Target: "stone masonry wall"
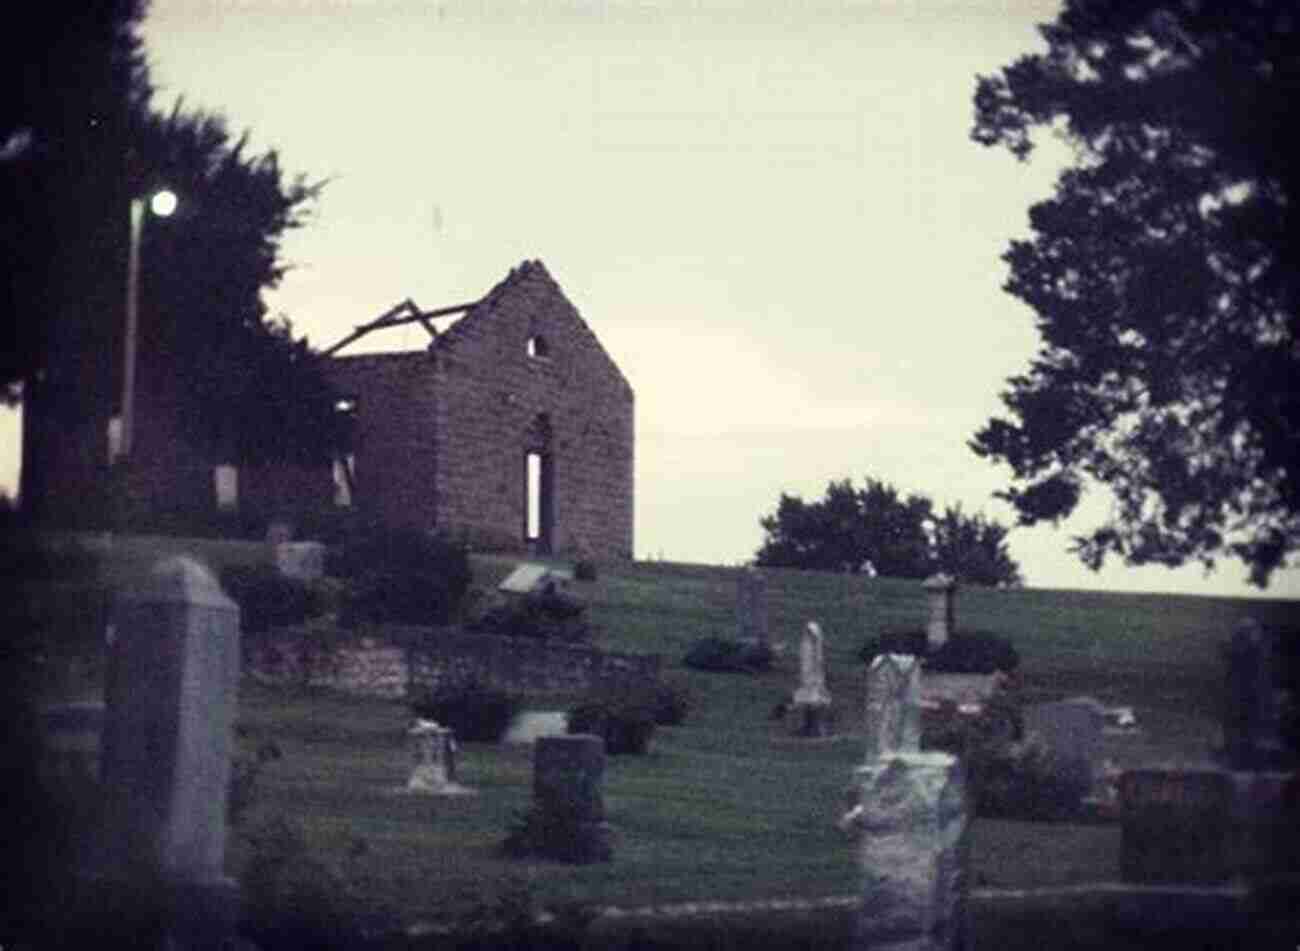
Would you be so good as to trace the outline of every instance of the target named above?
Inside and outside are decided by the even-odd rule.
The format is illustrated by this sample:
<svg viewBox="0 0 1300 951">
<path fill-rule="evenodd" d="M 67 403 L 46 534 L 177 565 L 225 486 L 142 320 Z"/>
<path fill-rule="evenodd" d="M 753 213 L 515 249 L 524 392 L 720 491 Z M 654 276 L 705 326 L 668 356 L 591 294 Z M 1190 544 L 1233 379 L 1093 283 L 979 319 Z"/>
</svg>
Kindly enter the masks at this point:
<svg viewBox="0 0 1300 951">
<path fill-rule="evenodd" d="M 539 691 L 583 690 L 602 685 L 638 683 L 657 678 L 661 663 L 660 655 L 635 655 L 604 652 L 588 646 L 544 642 L 540 640 L 456 634 L 449 631 L 410 649 L 370 641 L 358 646 L 341 648 L 332 655 L 315 657 L 305 662 L 292 643 L 264 643 L 251 650 L 246 669 L 253 678 L 267 683 L 296 684 L 330 687 L 351 693 L 398 698 L 453 683 L 475 681 L 508 689 Z"/>
<path fill-rule="evenodd" d="M 549 472 L 543 552 L 621 560 L 633 556 L 634 398 L 631 386 L 540 261 L 519 265 L 426 350 L 336 357 L 331 374 L 343 394 L 357 398 L 354 510 L 386 522 L 465 533 L 475 548 L 528 551 L 527 453 L 541 452 Z M 174 370 L 165 356 L 146 346 L 137 382 L 135 445 L 129 482 L 137 505 L 146 513 L 212 513 L 216 507 L 213 472 L 217 460 L 191 443 L 192 416 L 183 405 Z M 333 504 L 331 470 L 268 466 L 238 471 L 238 509 L 247 515 L 291 514 Z M 60 470 L 69 474 L 50 487 L 50 493 L 86 505 L 106 473 L 106 419 L 99 419 L 57 439 L 76 448 L 62 452 Z"/>
<path fill-rule="evenodd" d="M 330 378 L 341 394 L 356 399 L 356 441 L 354 449 L 355 507 L 392 525 L 410 525 L 425 529 L 439 527 L 436 475 L 437 447 L 437 395 L 432 357 L 425 350 L 335 358 Z"/>
<path fill-rule="evenodd" d="M 434 350 L 438 398 L 436 430 L 442 435 L 436 465 L 440 515 L 446 528 L 467 530 L 472 537 L 512 539 L 521 546 L 526 533 L 526 452 L 542 447 L 550 455 L 553 474 L 551 542 L 556 553 L 583 551 L 604 558 L 631 558 L 633 550 L 634 397 L 630 385 L 540 262 L 524 262 L 440 339 Z M 539 353 L 529 354 L 529 340 L 540 340 Z"/>
<path fill-rule="evenodd" d="M 604 685 L 637 683 L 657 679 L 661 664 L 661 656 L 612 653 L 583 645 L 548 642 L 536 639 L 445 633 L 410 650 L 411 691 L 419 691 L 471 679 L 506 688 L 543 691 L 582 690 Z"/>
</svg>

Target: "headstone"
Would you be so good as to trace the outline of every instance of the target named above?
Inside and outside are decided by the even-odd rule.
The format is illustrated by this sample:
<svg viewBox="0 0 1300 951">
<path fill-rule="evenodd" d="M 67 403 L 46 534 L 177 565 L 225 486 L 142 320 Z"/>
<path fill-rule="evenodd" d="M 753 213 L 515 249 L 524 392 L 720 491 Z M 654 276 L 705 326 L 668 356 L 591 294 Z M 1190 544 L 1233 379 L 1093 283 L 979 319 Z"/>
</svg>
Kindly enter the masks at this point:
<svg viewBox="0 0 1300 951">
<path fill-rule="evenodd" d="M 1121 876 L 1124 881 L 1137 884 L 1219 884 L 1230 878 L 1227 860 L 1232 793 L 1232 784 L 1227 771 L 1208 768 L 1163 768 L 1128 770 L 1119 780 L 1121 827 Z"/>
<path fill-rule="evenodd" d="M 578 862 L 608 861 L 612 854 L 610 830 L 605 818 L 603 779 L 606 759 L 603 738 L 588 734 L 571 734 L 563 736 L 539 737 L 534 746 L 534 782 L 533 799 L 538 828 L 545 831 L 537 845 L 541 852 L 555 858 Z"/>
<path fill-rule="evenodd" d="M 936 574 L 922 583 L 927 595 L 929 614 L 926 630 L 928 647 L 933 650 L 943 646 L 955 631 L 955 599 L 958 586 L 955 578 L 945 574 Z"/>
<path fill-rule="evenodd" d="M 1284 733 L 1285 710 L 1292 697 L 1278 683 L 1278 646 L 1276 638 L 1265 633 L 1256 621 L 1247 619 L 1236 628 L 1224 650 L 1226 665 L 1226 684 L 1223 720 L 1223 747 L 1220 757 L 1226 765 L 1240 769 L 1274 768 L 1294 764 L 1296 751 L 1290 748 Z"/>
<path fill-rule="evenodd" d="M 840 821 L 840 828 L 858 834 L 861 896 L 854 947 L 861 949 L 964 949 L 971 933 L 967 921 L 969 810 L 961 761 L 948 753 L 920 752 L 920 661 L 914 655 L 878 654 L 868 671 L 866 720 L 867 760 L 855 773 L 856 804 Z"/>
<path fill-rule="evenodd" d="M 453 731 L 433 721 L 417 718 L 407 732 L 411 745 L 413 764 L 412 772 L 406 786 L 407 792 L 437 795 L 467 795 L 473 791 L 456 783 L 456 757 L 458 751 Z"/>
<path fill-rule="evenodd" d="M 882 654 L 875 657 L 867 672 L 866 729 L 868 762 L 895 752 L 915 752 L 919 750 L 921 731 L 920 659 L 913 655 Z"/>
<path fill-rule="evenodd" d="M 769 646 L 768 613 L 766 595 L 766 576 L 757 568 L 751 566 L 740 570 L 737 579 L 737 627 L 739 640 L 752 641 L 761 646 Z"/>
<path fill-rule="evenodd" d="M 275 563 L 280 574 L 287 577 L 305 581 L 317 580 L 323 577 L 325 572 L 325 547 L 323 543 L 310 541 L 306 542 L 283 542 L 273 547 Z"/>
<path fill-rule="evenodd" d="M 971 933 L 967 920 L 969 815 L 963 767 L 955 756 L 936 752 L 895 752 L 859 768 L 854 775 L 859 804 L 841 821 L 841 827 L 857 832 L 861 895 L 854 946 L 862 951 L 885 949 L 960 949 L 966 947 Z"/>
<path fill-rule="evenodd" d="M 102 702 L 92 701 L 52 705 L 42 709 L 43 767 L 54 777 L 66 781 L 85 780 L 98 782 L 100 774 L 100 754 L 105 708 Z"/>
<path fill-rule="evenodd" d="M 532 744 L 542 736 L 565 736 L 568 731 L 568 714 L 563 712 L 525 711 L 514 716 L 502 742 L 508 745 Z"/>
<path fill-rule="evenodd" d="M 113 637 L 109 646 L 105 693 L 106 703 L 101 760 L 104 818 L 97 856 L 86 876 L 104 893 L 139 893 L 143 888 L 166 908 L 168 940 L 182 948 L 232 932 L 238 909 L 238 886 L 224 875 L 228 794 L 240 665 L 239 610 L 204 567 L 186 556 L 159 562 L 145 580 L 119 594 L 114 607 Z"/>
<path fill-rule="evenodd" d="M 1023 731 L 1026 738 L 1036 736 L 1058 759 L 1068 779 L 1083 789 L 1091 791 L 1100 775 L 1104 756 L 1103 737 L 1106 721 L 1106 707 L 1090 697 L 1077 697 L 1065 700 L 1027 706 L 1023 713 Z"/>
<path fill-rule="evenodd" d="M 526 562 L 516 566 L 511 572 L 498 586 L 498 590 L 509 595 L 539 594 L 549 590 L 556 591 L 563 590 L 569 581 L 573 580 L 572 570 L 551 567 L 543 564 Z"/>
<path fill-rule="evenodd" d="M 826 685 L 826 678 L 823 635 L 818 624 L 810 621 L 806 625 L 800 642 L 800 679 L 793 698 L 793 705 L 800 735 L 823 736 L 829 730 L 828 714 L 831 703 L 831 696 Z"/>
</svg>

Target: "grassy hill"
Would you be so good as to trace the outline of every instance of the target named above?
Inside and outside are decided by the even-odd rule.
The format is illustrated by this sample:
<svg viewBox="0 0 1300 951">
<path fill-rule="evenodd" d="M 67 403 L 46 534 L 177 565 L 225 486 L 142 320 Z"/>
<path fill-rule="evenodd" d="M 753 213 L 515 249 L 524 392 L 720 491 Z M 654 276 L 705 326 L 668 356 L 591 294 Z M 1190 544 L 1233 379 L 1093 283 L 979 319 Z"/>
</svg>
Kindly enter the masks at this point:
<svg viewBox="0 0 1300 951">
<path fill-rule="evenodd" d="M 861 715 L 865 677 L 856 653 L 865 640 L 885 630 L 923 626 L 927 608 L 920 582 L 779 570 L 767 572 L 771 636 L 791 646 L 772 671 L 760 676 L 704 674 L 680 667 L 685 650 L 701 636 L 735 636 L 736 569 L 665 563 L 604 565 L 596 582 L 576 584 L 608 649 L 663 654 L 665 673 L 688 684 L 696 701 L 685 724 L 657 731 L 649 756 L 609 760 L 605 787 L 608 816 L 616 831 L 614 862 L 590 867 L 506 860 L 498 849 L 513 816 L 531 802 L 530 751 L 465 743 L 459 780 L 479 791 L 473 798 L 433 799 L 401 794 L 410 766 L 405 734 L 411 712 L 399 702 L 269 689 L 245 680 L 240 696 L 241 743 L 248 749 L 273 740 L 285 754 L 263 770 L 251 812 L 231 839 L 230 872 L 243 878 L 254 850 L 250 835 L 280 816 L 302 827 L 312 859 L 341 870 L 357 903 L 410 921 L 436 918 L 447 910 L 490 898 L 521 878 L 545 904 L 577 901 L 627 906 L 680 902 L 812 898 L 854 893 L 858 881 L 853 844 L 834 827 L 863 744 L 853 728 Z M 957 629 L 992 631 L 1010 639 L 1021 654 L 1028 698 L 1084 694 L 1134 707 L 1144 731 L 1115 753 L 1127 762 L 1203 755 L 1216 738 L 1222 671 L 1215 647 L 1244 616 L 1269 624 L 1295 623 L 1298 602 L 1064 591 L 961 589 L 957 600 Z M 972 829 L 973 880 L 977 886 L 1026 887 L 1117 880 L 1119 835 L 1116 826 L 980 821 Z M 825 631 L 829 686 L 840 710 L 842 733 L 828 740 L 799 740 L 769 714 L 795 686 L 798 632 L 813 618 Z M 192 552 L 214 565 L 266 558 L 264 545 L 118 538 L 103 577 L 121 579 L 163 553 Z M 514 559 L 481 555 L 474 560 L 476 584 L 490 588 L 512 568 Z M 533 697 L 533 709 L 563 709 L 565 697 Z M 300 858 L 303 875 L 316 875 L 315 866 Z"/>
<path fill-rule="evenodd" d="M 919 582 L 782 571 L 768 574 L 772 637 L 794 643 L 805 620 L 818 619 L 826 633 L 829 682 L 847 730 L 835 739 L 811 742 L 794 738 L 769 713 L 794 688 L 795 650 L 762 676 L 704 674 L 681 668 L 680 659 L 692 641 L 705 636 L 735 636 L 735 569 L 660 563 L 607 566 L 595 583 L 577 583 L 609 649 L 662 653 L 667 674 L 688 682 L 697 701 L 685 725 L 659 729 L 648 757 L 610 759 L 606 780 L 607 808 L 618 835 L 612 865 L 581 867 L 503 860 L 497 849 L 513 814 L 531 800 L 531 765 L 528 752 L 466 743 L 460 779 L 480 792 L 471 799 L 413 799 L 396 793 L 409 769 L 403 733 L 408 713 L 404 705 L 317 695 L 290 696 L 245 685 L 241 716 L 250 740 L 275 739 L 286 756 L 266 771 L 256 814 L 290 814 L 308 830 L 313 847 L 340 862 L 362 842 L 365 854 L 348 861 L 370 897 L 416 916 L 435 915 L 468 895 L 489 894 L 504 875 L 525 877 L 544 901 L 637 905 L 703 900 L 750 900 L 851 894 L 857 880 L 851 843 L 834 828 L 862 745 L 852 728 L 863 706 L 864 669 L 855 652 L 866 638 L 885 629 L 921 625 L 926 612 Z M 1030 697 L 1085 693 L 1134 706 L 1145 729 L 1127 751 L 1138 759 L 1202 755 L 1215 739 L 1220 671 L 1214 645 L 1244 616 L 1276 624 L 1293 617 L 1296 603 L 1075 592 L 963 589 L 958 602 L 958 628 L 992 630 L 1010 638 L 1021 653 Z M 982 821 L 975 823 L 972 856 L 978 885 L 1018 887 L 1118 879 L 1117 827 Z M 491 586 L 510 570 L 511 559 L 475 558 L 476 581 Z M 558 698 L 536 698 L 534 706 L 556 708 Z"/>
</svg>

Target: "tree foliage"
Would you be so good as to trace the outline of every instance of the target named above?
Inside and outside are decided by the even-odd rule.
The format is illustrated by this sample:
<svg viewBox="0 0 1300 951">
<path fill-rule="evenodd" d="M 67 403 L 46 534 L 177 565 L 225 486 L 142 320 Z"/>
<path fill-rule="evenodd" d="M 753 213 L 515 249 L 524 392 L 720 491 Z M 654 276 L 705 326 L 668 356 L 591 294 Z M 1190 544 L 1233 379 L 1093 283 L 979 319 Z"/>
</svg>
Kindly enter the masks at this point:
<svg viewBox="0 0 1300 951">
<path fill-rule="evenodd" d="M 1020 570 L 1005 548 L 1008 529 L 979 515 L 967 517 L 959 506 L 946 508 L 941 516 L 935 518 L 933 501 L 915 492 L 904 497 L 894 486 L 869 478 L 856 490 L 848 479 L 830 482 L 823 499 L 810 503 L 782 492 L 775 512 L 760 519 L 766 537 L 755 558 L 759 565 L 839 572 L 869 571 L 890 577 L 923 578 L 941 571 L 978 585 L 1020 584 Z"/>
<path fill-rule="evenodd" d="M 1010 416 L 989 420 L 971 442 L 977 454 L 1010 465 L 1014 484 L 1004 493 L 1024 524 L 1067 517 L 1090 481 L 1109 486 L 1116 502 L 1107 521 L 1073 542 L 1075 552 L 1094 570 L 1112 553 L 1132 564 L 1202 562 L 1208 567 L 1224 555 L 1244 560 L 1259 587 L 1296 547 L 1300 520 L 1300 458 L 1297 320 L 1299 171 L 1293 134 L 1300 95 L 1300 20 L 1291 2 L 1263 0 L 1231 4 L 1206 0 L 1068 0 L 1056 21 L 1041 28 L 1049 47 L 977 82 L 973 139 L 987 145 L 1003 145 L 1022 160 L 1032 152 L 1034 130 L 1052 130 L 1075 145 L 1078 161 L 1062 174 L 1052 198 L 1031 208 L 1032 239 L 1010 244 L 1008 291 L 1035 310 L 1043 345 L 1026 373 L 1013 377 L 1003 398 Z"/>
<path fill-rule="evenodd" d="M 323 462 L 345 439 L 342 416 L 334 412 L 334 395 L 324 375 L 323 360 L 302 338 L 295 338 L 286 318 L 269 319 L 261 291 L 276 286 L 287 270 L 279 254 L 283 233 L 304 225 L 321 187 L 300 177 L 286 182 L 275 152 L 247 155 L 247 135 L 233 141 L 221 117 L 183 112 L 179 102 L 169 115 L 144 114 L 137 134 L 139 179 L 167 184 L 184 198 L 174 217 L 150 220 L 142 256 L 150 264 L 141 281 L 142 326 L 155 352 L 170 356 L 169 370 L 184 387 L 182 396 L 192 409 L 193 434 L 201 446 L 230 462 L 249 463 L 277 460 Z"/>
<path fill-rule="evenodd" d="M 177 108 L 160 114 L 148 106 L 152 91 L 137 32 L 146 5 L 140 0 L 110 0 L 94 4 L 57 0 L 25 12 L 0 41 L 0 251 L 5 277 L 0 289 L 0 384 L 10 400 L 23 399 L 28 427 L 60 433 L 107 417 L 121 408 L 124 315 L 131 201 L 164 182 L 182 197 L 172 219 L 148 218 L 142 233 L 140 292 L 140 366 L 160 361 L 177 390 L 194 448 L 233 462 L 324 460 L 344 438 L 319 358 L 281 317 L 269 320 L 261 295 L 285 274 L 279 239 L 304 221 L 321 186 L 283 177 L 275 152 L 251 155 L 245 138 L 232 141 L 221 118 Z M 23 503 L 39 510 L 50 440 L 24 438 Z"/>
</svg>

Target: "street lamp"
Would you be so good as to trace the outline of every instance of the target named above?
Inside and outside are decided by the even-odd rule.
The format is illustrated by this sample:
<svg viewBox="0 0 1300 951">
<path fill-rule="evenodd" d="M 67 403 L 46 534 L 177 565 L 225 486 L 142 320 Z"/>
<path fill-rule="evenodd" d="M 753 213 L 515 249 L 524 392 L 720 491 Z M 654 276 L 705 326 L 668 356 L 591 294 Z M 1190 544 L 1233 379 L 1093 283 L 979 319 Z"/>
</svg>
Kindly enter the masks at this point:
<svg viewBox="0 0 1300 951">
<path fill-rule="evenodd" d="M 138 318 L 138 292 L 141 236 L 145 212 L 145 197 L 137 196 L 130 200 L 130 234 L 129 238 L 124 349 L 124 365 L 119 452 L 120 457 L 129 458 L 132 446 L 133 424 L 133 403 L 135 383 Z M 178 203 L 176 193 L 164 188 L 148 196 L 149 208 L 158 217 L 167 217 L 174 212 Z"/>
</svg>

